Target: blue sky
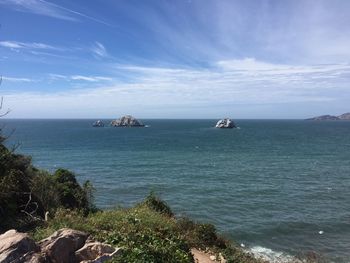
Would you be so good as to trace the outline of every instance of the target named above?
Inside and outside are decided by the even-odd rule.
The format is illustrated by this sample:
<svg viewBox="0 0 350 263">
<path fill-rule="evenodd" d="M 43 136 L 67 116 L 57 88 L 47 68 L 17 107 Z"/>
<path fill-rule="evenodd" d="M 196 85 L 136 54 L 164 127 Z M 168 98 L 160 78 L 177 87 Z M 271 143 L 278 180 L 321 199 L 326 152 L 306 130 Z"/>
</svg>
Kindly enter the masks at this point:
<svg viewBox="0 0 350 263">
<path fill-rule="evenodd" d="M 228 116 L 234 118 L 303 118 L 327 113 L 338 114 L 350 111 L 350 1 L 342 0 L 323 1 L 303 0 L 278 1 L 192 0 L 107 0 L 95 1 L 0 0 L 0 73 L 3 77 L 0 93 L 4 98 L 5 106 L 12 109 L 10 118 L 114 118 L 128 113 L 141 118 L 219 118 Z"/>
</svg>

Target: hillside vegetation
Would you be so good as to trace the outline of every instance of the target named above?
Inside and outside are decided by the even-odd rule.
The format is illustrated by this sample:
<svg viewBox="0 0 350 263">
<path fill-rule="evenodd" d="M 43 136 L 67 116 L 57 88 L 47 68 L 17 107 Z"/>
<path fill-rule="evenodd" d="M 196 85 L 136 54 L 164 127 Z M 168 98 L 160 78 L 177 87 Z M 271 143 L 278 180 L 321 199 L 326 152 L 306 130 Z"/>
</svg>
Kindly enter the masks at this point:
<svg viewBox="0 0 350 263">
<path fill-rule="evenodd" d="M 218 236 L 215 227 L 210 224 L 197 223 L 187 218 L 176 218 L 168 205 L 152 193 L 142 202 L 131 208 L 121 208 L 103 211 L 96 209 L 93 203 L 93 189 L 90 183 L 86 182 L 81 186 L 77 181 L 74 173 L 64 169 L 59 169 L 52 173 L 38 169 L 33 166 L 29 157 L 14 153 L 6 147 L 1 138 L 0 147 L 0 232 L 13 228 L 22 231 L 29 231 L 35 239 L 39 240 L 50 235 L 56 230 L 66 227 L 84 231 L 90 234 L 92 238 L 123 248 L 122 256 L 115 259 L 114 262 L 194 262 L 190 249 L 195 248 L 208 251 L 217 255 L 221 254 L 230 262 L 259 262 L 254 257 L 244 252 L 236 245 Z M 49 220 L 45 222 L 44 217 L 49 211 Z"/>
</svg>

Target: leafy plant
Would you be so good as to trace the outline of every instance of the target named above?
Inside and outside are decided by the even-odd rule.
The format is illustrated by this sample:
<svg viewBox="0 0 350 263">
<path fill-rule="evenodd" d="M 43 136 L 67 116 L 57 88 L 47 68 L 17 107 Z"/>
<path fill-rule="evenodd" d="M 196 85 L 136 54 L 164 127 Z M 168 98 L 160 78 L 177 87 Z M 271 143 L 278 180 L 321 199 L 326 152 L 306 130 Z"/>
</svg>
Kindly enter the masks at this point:
<svg viewBox="0 0 350 263">
<path fill-rule="evenodd" d="M 152 191 L 145 199 L 143 203 L 141 204 L 145 205 L 151 209 L 155 211 L 171 217 L 172 216 L 174 215 L 170 208 L 165 201 L 162 200 Z"/>
</svg>

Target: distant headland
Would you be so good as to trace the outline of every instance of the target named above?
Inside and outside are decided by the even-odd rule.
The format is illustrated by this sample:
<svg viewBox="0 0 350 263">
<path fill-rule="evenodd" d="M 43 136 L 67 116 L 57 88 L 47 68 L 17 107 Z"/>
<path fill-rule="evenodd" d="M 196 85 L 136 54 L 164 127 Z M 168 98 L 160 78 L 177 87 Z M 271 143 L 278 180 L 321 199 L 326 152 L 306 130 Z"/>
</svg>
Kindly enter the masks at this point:
<svg viewBox="0 0 350 263">
<path fill-rule="evenodd" d="M 307 119 L 305 120 L 317 121 L 330 120 L 334 121 L 332 120 L 349 120 L 350 122 L 350 111 L 349 113 L 345 113 L 341 115 L 337 116 L 329 115 L 323 115 Z"/>
</svg>

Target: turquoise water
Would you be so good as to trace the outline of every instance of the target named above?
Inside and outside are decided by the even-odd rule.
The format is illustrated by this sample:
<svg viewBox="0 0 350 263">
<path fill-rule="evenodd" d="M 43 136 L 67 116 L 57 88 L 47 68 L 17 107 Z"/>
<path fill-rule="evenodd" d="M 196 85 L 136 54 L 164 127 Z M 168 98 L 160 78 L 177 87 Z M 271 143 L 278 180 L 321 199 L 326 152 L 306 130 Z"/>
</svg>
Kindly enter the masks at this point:
<svg viewBox="0 0 350 263">
<path fill-rule="evenodd" d="M 96 188 L 96 202 L 99 207 L 106 208 L 122 205 L 129 206 L 139 201 L 153 189 L 168 202 L 178 215 L 187 215 L 196 219 L 215 224 L 222 233 L 251 248 L 262 247 L 294 255 L 304 251 L 316 251 L 337 262 L 350 262 L 350 122 L 312 122 L 296 120 L 237 120 L 240 129 L 224 130 L 212 128 L 216 120 L 142 120 L 151 127 L 145 128 L 92 128 L 91 123 L 95 120 L 1 120 L 6 126 L 7 131 L 15 130 L 8 143 L 21 143 L 18 152 L 32 155 L 34 164 L 51 171 L 59 167 L 64 167 L 75 171 L 80 181 L 91 180 Z"/>
</svg>

